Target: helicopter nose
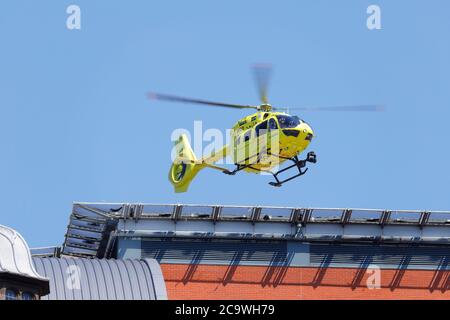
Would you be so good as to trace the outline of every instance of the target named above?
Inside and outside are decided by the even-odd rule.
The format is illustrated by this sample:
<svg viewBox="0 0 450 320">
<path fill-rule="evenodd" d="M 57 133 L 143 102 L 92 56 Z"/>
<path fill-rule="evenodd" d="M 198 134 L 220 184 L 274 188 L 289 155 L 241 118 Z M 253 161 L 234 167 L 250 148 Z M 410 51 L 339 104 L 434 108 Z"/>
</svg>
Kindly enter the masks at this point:
<svg viewBox="0 0 450 320">
<path fill-rule="evenodd" d="M 312 129 L 308 124 L 304 123 L 302 123 L 300 129 L 300 130 L 303 134 L 302 135 L 303 139 L 308 141 L 311 142 L 314 135 L 314 133 Z"/>
<path fill-rule="evenodd" d="M 292 129 L 283 129 L 283 131 L 284 135 L 288 137 L 294 138 L 298 141 L 297 142 L 301 143 L 305 141 L 311 142 L 314 135 L 313 131 L 309 125 L 303 122 L 296 127 Z"/>
</svg>

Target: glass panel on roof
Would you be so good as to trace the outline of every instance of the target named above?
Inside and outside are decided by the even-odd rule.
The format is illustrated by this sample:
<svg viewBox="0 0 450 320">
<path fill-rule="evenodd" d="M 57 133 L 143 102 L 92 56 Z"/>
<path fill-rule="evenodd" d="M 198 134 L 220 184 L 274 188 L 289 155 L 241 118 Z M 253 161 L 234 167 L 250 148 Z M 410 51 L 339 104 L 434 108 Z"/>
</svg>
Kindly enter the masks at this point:
<svg viewBox="0 0 450 320">
<path fill-rule="evenodd" d="M 261 220 L 282 220 L 287 221 L 290 219 L 293 209 L 291 208 L 269 208 L 263 207 L 262 209 L 261 207 L 261 212 L 259 218 Z"/>
<path fill-rule="evenodd" d="M 76 227 L 89 230 L 101 232 L 103 230 L 104 226 L 102 223 L 89 221 L 85 221 L 77 219 L 71 218 L 70 223 L 70 225 Z"/>
<path fill-rule="evenodd" d="M 101 203 L 97 203 L 95 204 L 88 204 L 89 207 L 103 212 L 106 213 L 115 213 L 120 212 L 123 206 L 123 204 L 115 204 Z"/>
<path fill-rule="evenodd" d="M 175 206 L 173 205 L 144 205 L 143 210 L 142 216 L 154 216 L 165 217 L 169 217 L 173 214 Z"/>
<path fill-rule="evenodd" d="M 85 217 L 96 219 L 104 219 L 104 215 L 101 214 L 107 214 L 110 212 L 105 212 L 96 208 L 92 207 L 91 206 L 82 204 L 83 205 L 75 205 L 73 209 L 73 212 L 78 215 Z"/>
<path fill-rule="evenodd" d="M 339 222 L 341 219 L 344 210 L 342 209 L 313 209 L 312 214 L 310 220 L 310 222 Z"/>
<path fill-rule="evenodd" d="M 66 245 L 81 246 L 87 249 L 96 250 L 98 249 L 98 243 L 100 242 L 93 240 L 89 240 L 74 238 L 68 237 L 66 240 Z"/>
<path fill-rule="evenodd" d="M 420 212 L 408 211 L 392 211 L 390 217 L 389 222 L 392 223 L 418 223 L 420 219 L 421 215 L 421 213 Z"/>
<path fill-rule="evenodd" d="M 224 218 L 243 219 L 250 219 L 252 212 L 253 207 L 223 207 L 221 210 L 220 218 Z"/>
<path fill-rule="evenodd" d="M 350 218 L 350 222 L 361 223 L 377 223 L 381 220 L 382 211 L 370 210 L 352 210 L 352 213 Z"/>
<path fill-rule="evenodd" d="M 81 237 L 94 239 L 101 240 L 102 238 L 102 234 L 98 232 L 94 232 L 83 230 L 69 228 L 68 233 L 69 236 L 76 237 Z"/>
<path fill-rule="evenodd" d="M 428 220 L 428 224 L 429 223 L 450 224 L 450 212 L 431 212 Z"/>
<path fill-rule="evenodd" d="M 213 207 L 209 206 L 183 206 L 181 215 L 182 217 L 203 218 L 208 218 L 212 217 Z"/>
</svg>

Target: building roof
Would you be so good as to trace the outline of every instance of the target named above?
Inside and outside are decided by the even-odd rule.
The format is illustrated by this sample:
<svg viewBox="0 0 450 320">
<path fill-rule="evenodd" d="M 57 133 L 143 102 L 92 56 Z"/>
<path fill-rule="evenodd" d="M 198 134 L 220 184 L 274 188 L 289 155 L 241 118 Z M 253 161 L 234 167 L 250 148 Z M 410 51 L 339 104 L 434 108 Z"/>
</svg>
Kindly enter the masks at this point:
<svg viewBox="0 0 450 320">
<path fill-rule="evenodd" d="M 112 257 L 117 239 L 123 237 L 166 238 L 239 239 L 272 240 L 310 242 L 347 242 L 384 243 L 417 243 L 431 245 L 450 245 L 450 212 L 376 209 L 311 208 L 247 206 L 193 205 L 106 203 L 74 203 L 62 251 L 66 255 L 85 257 Z"/>
<path fill-rule="evenodd" d="M 48 280 L 37 272 L 33 263 L 28 245 L 22 236 L 13 229 L 0 225 L 0 273 L 8 273 L 6 274 L 16 275 L 33 279 L 47 282 Z"/>
<path fill-rule="evenodd" d="M 46 258 L 34 257 L 33 260 L 37 270 L 40 274 L 44 275 L 50 279 L 50 294 L 41 298 L 48 300 L 166 300 L 167 296 L 165 284 L 159 264 L 154 259 L 132 260 L 128 260 L 73 258 L 69 257 L 65 258 Z"/>
</svg>

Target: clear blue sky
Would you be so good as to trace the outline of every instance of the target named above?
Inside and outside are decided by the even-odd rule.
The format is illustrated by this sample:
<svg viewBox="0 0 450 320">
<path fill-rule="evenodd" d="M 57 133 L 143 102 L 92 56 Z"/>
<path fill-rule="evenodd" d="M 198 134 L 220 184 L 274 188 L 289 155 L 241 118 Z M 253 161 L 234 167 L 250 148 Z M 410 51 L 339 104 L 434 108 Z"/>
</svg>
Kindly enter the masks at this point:
<svg viewBox="0 0 450 320">
<path fill-rule="evenodd" d="M 23 234 L 31 246 L 58 245 L 62 243 L 73 201 L 268 205 L 450 210 L 450 153 L 448 125 L 450 117 L 450 2 L 446 0 L 420 1 L 364 1 L 260 1 L 99 1 L 4 0 L 0 6 L 0 147 L 0 195 L 1 203 L 0 224 L 11 226 Z M 310 123 L 317 136 L 309 148 L 317 153 L 319 161 L 304 177 L 277 189 L 268 186 L 269 178 L 243 174 L 232 177 L 213 171 L 201 171 L 187 194 L 175 194 L 167 179 L 172 145 L 169 134 L 176 128 L 193 129 L 193 120 L 202 120 L 205 128 L 228 128 L 247 112 L 146 101 L 144 92 L 151 90 L 230 102 L 253 104 L 259 102 L 248 66 L 255 62 L 270 62 L 276 67 L 270 93 L 271 104 L 297 106 L 309 105 L 326 106 L 380 103 L 389 107 L 386 113 L 305 113 L 299 115 Z M 70 32 L 66 27 L 66 7 L 73 2 L 82 8 L 82 30 Z M 380 5 L 382 12 L 382 31 L 369 31 L 366 26 L 366 9 L 371 3 Z"/>
</svg>

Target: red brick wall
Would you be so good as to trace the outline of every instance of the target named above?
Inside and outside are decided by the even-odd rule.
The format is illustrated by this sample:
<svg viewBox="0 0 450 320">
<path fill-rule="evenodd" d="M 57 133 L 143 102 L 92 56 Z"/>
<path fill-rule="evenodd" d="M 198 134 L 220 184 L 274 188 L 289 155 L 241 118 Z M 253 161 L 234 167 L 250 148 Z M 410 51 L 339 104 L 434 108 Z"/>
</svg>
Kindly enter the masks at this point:
<svg viewBox="0 0 450 320">
<path fill-rule="evenodd" d="M 370 275 L 364 269 L 338 268 L 329 268 L 323 269 L 317 268 L 295 267 L 286 268 L 259 266 L 234 266 L 163 264 L 161 266 L 166 283 L 169 299 L 237 299 L 241 300 L 248 299 L 450 299 L 450 271 L 404 270 L 381 270 L 381 289 L 367 289 L 366 281 Z"/>
</svg>

